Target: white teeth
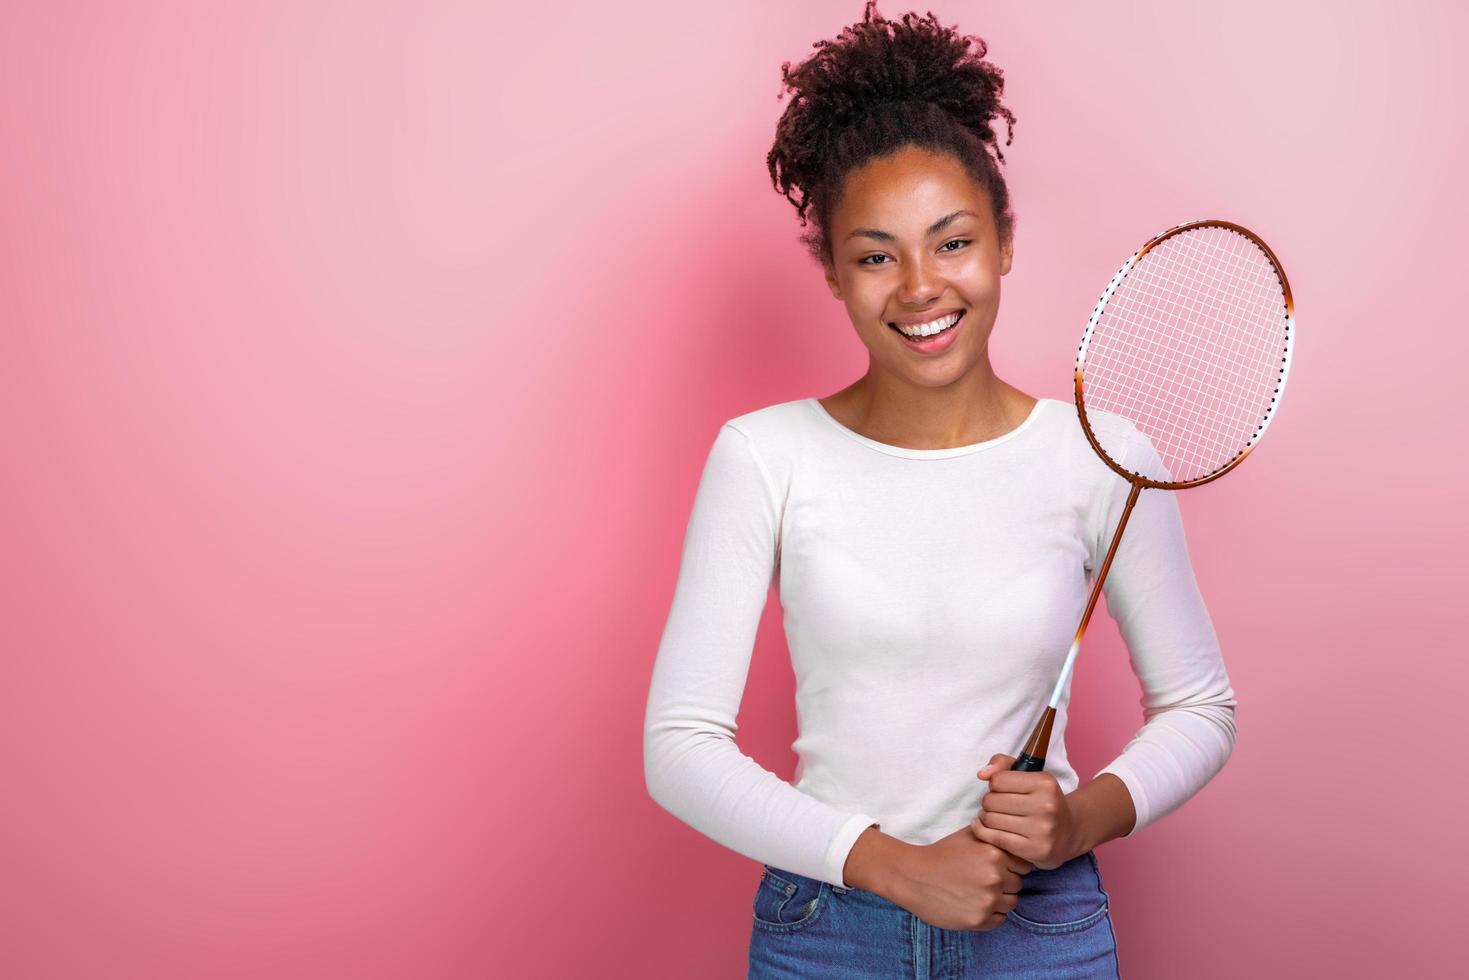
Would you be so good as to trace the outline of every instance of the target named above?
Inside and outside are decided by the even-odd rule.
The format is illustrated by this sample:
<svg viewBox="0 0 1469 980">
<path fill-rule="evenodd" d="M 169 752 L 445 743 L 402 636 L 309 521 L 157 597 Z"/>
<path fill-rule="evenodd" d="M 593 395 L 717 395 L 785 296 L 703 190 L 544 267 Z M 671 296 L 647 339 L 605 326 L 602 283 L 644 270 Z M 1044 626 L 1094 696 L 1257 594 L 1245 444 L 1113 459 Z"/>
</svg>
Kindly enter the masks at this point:
<svg viewBox="0 0 1469 980">
<path fill-rule="evenodd" d="M 907 336 L 920 337 L 930 336 L 954 324 L 960 318 L 960 313 L 957 312 L 927 323 L 915 326 L 897 325 L 898 329 Z"/>
</svg>

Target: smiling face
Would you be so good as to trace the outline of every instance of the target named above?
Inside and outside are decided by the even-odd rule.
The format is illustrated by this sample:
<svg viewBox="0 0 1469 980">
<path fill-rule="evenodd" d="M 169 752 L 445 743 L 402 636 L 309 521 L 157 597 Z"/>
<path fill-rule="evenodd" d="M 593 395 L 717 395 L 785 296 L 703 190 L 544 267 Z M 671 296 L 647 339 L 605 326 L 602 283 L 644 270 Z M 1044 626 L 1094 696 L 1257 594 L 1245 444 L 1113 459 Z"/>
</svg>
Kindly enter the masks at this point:
<svg viewBox="0 0 1469 980">
<path fill-rule="evenodd" d="M 1013 242 L 999 240 L 988 196 L 956 158 L 914 147 L 907 147 L 849 172 L 829 226 L 833 265 L 826 267 L 826 278 L 834 296 L 843 302 L 862 342 L 870 351 L 871 369 L 924 388 L 948 385 L 977 368 L 989 374 L 988 341 L 998 310 L 1001 279 L 1011 268 Z M 951 321 L 939 318 L 952 313 L 962 314 L 956 325 L 928 340 L 906 340 L 893 324 L 938 323 L 924 328 L 928 332 Z"/>
</svg>

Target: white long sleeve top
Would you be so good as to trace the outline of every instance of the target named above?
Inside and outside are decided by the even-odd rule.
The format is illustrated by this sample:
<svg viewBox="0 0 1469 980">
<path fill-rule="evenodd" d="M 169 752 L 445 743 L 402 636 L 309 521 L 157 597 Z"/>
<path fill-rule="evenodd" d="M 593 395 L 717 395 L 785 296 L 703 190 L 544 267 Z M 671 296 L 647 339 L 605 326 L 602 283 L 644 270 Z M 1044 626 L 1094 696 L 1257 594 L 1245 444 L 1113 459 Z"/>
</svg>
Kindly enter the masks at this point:
<svg viewBox="0 0 1469 980">
<path fill-rule="evenodd" d="M 968 824 L 989 785 L 974 774 L 997 751 L 1015 755 L 1048 702 L 1131 486 L 1092 451 L 1070 404 L 1042 397 L 1022 424 L 998 438 L 967 446 L 925 450 L 886 445 L 841 425 L 814 397 L 764 407 L 724 422 L 713 440 L 691 509 L 671 608 L 652 673 L 644 725 L 645 777 L 651 797 L 683 822 L 743 856 L 841 886 L 848 851 L 869 825 L 913 844 L 928 844 Z M 1233 749 L 1235 696 L 1191 566 L 1175 493 L 1148 489 L 1140 494 L 1103 589 L 1141 687 L 1144 724 L 1104 771 L 1121 778 L 1138 815 L 1130 834 L 1181 805 L 1220 770 Z M 777 586 L 795 679 L 798 726 L 794 783 L 783 780 L 740 751 L 733 738 L 757 628 L 772 580 Z M 1056 715 L 1045 766 L 1068 794 L 1080 785 L 1065 748 L 1069 679 Z M 1151 443 L 1128 422 L 1111 415 L 1094 421 L 1127 441 L 1126 467 L 1157 462 Z"/>
</svg>

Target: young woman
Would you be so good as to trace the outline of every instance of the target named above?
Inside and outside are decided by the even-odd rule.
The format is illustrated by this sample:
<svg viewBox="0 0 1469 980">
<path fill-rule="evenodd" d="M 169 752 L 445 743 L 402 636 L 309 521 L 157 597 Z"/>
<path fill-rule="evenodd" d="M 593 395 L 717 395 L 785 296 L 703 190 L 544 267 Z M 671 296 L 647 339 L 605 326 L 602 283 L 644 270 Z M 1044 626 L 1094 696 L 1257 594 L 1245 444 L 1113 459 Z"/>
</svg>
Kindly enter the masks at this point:
<svg viewBox="0 0 1469 980">
<path fill-rule="evenodd" d="M 1234 695 L 1191 566 L 1174 493 L 1142 495 L 1103 589 L 1142 687 L 1146 721 L 1124 750 L 1084 786 L 1067 760 L 1065 700 L 1059 707 L 1044 773 L 1010 772 L 1009 765 L 1048 699 L 1130 487 L 1094 455 L 1068 402 L 1029 395 L 995 376 L 987 353 L 1004 277 L 1012 265 L 1014 225 L 993 118 L 1014 122 L 983 41 L 910 14 L 888 22 L 868 3 L 863 18 L 783 77 L 793 93 L 767 161 L 775 184 L 815 226 L 803 237 L 870 355 L 866 374 L 835 394 L 775 404 L 726 421 L 712 443 L 690 516 L 675 593 L 653 672 L 645 723 L 645 771 L 651 797 L 693 828 L 765 866 L 753 900 L 750 977 L 1118 977 L 1116 942 L 1094 848 L 1162 817 L 1194 794 L 1224 765 L 1234 745 Z M 797 686 L 797 778 L 788 784 L 740 752 L 733 739 L 755 634 L 772 578 L 777 582 Z"/>
</svg>

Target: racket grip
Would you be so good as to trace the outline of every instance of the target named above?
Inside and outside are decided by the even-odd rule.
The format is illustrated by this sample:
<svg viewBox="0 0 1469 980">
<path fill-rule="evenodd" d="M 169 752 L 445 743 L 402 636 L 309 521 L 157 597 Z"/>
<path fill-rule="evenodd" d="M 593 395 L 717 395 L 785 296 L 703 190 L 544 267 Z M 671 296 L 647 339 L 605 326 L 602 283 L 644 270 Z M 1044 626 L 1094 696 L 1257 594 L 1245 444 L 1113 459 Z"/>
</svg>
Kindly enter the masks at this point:
<svg viewBox="0 0 1469 980">
<path fill-rule="evenodd" d="M 1056 711 L 1054 707 L 1048 706 L 1037 723 L 1025 745 L 1010 768 L 1013 771 L 1040 771 L 1044 769 L 1045 759 Z"/>
</svg>

